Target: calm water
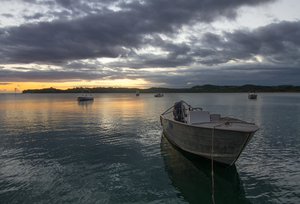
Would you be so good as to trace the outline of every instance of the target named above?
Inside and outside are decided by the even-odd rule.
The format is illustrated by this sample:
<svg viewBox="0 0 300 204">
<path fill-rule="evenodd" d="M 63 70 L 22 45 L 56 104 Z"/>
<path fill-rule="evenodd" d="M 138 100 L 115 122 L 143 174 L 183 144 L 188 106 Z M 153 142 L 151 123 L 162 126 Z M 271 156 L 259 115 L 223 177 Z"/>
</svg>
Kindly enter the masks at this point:
<svg viewBox="0 0 300 204">
<path fill-rule="evenodd" d="M 159 122 L 159 114 L 182 98 L 194 106 L 200 106 L 213 113 L 220 113 L 257 123 L 261 128 L 247 147 L 234 167 L 215 166 L 215 191 L 216 203 L 300 203 L 300 94 L 279 94 L 259 94 L 257 101 L 248 100 L 246 94 L 167 94 L 161 98 L 156 98 L 151 94 L 141 94 L 140 98 L 132 94 L 96 94 L 94 102 L 78 103 L 74 94 L 61 95 L 57 94 L 23 95 L 0 95 L 0 203 L 196 203 L 211 203 L 210 165 L 208 161 L 194 158 L 179 151 L 169 144 L 162 135 L 162 129 Z"/>
</svg>

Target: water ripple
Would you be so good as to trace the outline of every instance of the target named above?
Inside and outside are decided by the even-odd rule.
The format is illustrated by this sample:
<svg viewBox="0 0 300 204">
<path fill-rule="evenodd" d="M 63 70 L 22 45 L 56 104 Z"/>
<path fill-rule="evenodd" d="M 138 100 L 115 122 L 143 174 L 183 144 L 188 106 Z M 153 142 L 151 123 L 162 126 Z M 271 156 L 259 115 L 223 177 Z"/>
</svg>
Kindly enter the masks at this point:
<svg viewBox="0 0 300 204">
<path fill-rule="evenodd" d="M 129 94 L 95 94 L 94 103 L 79 104 L 76 100 L 76 95 L 45 95 L 20 95 L 18 99 L 9 96 L 0 98 L 0 203 L 163 203 L 210 203 L 211 195 L 210 184 L 210 163 L 205 160 L 195 160 L 187 156 L 162 140 L 162 132 L 159 120 L 159 114 L 180 99 L 184 99 L 195 106 L 200 106 L 209 111 L 233 116 L 258 124 L 260 128 L 237 162 L 236 168 L 216 168 L 216 203 L 299 203 L 300 193 L 300 135 L 299 104 L 300 96 L 296 94 L 261 94 L 257 101 L 249 101 L 246 94 L 166 94 L 164 98 L 157 99 L 151 94 L 143 94 L 139 97 L 133 97 Z"/>
</svg>

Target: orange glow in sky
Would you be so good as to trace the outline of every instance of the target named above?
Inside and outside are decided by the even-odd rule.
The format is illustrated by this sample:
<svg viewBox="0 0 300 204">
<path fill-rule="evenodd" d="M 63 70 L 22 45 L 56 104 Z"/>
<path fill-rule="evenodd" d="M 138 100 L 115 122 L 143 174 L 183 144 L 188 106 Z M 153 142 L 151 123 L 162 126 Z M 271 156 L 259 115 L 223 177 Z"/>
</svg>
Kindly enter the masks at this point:
<svg viewBox="0 0 300 204">
<path fill-rule="evenodd" d="M 15 88 L 18 92 L 22 92 L 23 90 L 32 89 L 40 89 L 47 88 L 51 87 L 59 89 L 65 89 L 79 87 L 114 87 L 135 88 L 145 88 L 149 86 L 148 82 L 142 79 L 118 79 L 114 80 L 109 80 L 87 81 L 65 82 L 14 82 L 0 83 L 0 93 L 10 93 L 15 92 Z"/>
</svg>

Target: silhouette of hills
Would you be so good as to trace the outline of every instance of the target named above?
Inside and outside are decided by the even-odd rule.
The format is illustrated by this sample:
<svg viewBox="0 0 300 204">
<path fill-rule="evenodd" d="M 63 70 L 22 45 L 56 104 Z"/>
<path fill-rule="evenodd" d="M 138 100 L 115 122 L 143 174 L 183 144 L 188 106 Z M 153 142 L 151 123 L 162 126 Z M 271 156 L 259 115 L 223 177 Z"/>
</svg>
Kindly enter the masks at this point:
<svg viewBox="0 0 300 204">
<path fill-rule="evenodd" d="M 300 92 L 300 86 L 287 85 L 271 86 L 264 86 L 248 84 L 240 86 L 224 86 L 205 84 L 207 85 L 200 85 L 194 86 L 190 88 L 174 88 L 152 87 L 147 89 L 129 88 L 100 87 L 90 88 L 80 87 L 72 88 L 64 90 L 53 88 L 52 87 L 43 89 L 32 89 L 24 90 L 23 93 L 135 93 L 137 90 L 141 93 L 227 93 L 250 92 Z"/>
</svg>

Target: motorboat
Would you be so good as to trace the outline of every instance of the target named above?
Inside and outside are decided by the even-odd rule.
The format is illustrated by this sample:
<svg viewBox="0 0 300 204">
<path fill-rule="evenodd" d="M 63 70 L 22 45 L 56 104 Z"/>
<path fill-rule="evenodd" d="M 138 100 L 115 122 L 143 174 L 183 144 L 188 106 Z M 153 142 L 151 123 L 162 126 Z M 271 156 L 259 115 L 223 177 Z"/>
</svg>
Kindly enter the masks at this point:
<svg viewBox="0 0 300 204">
<path fill-rule="evenodd" d="M 248 99 L 257 99 L 257 94 L 255 93 L 248 93 Z"/>
<path fill-rule="evenodd" d="M 91 96 L 81 96 L 76 98 L 78 99 L 76 100 L 81 101 L 92 101 L 95 99 Z"/>
<path fill-rule="evenodd" d="M 254 134 L 259 128 L 257 125 L 238 119 L 230 117 L 223 117 L 219 114 L 212 114 L 208 111 L 205 111 L 201 108 L 194 108 L 185 102 L 183 101 L 179 101 L 160 115 L 161 124 L 163 128 L 163 132 L 166 137 L 172 144 L 185 151 L 214 161 L 228 165 L 234 165 L 245 148 L 252 138 Z"/>
<path fill-rule="evenodd" d="M 162 93 L 158 93 L 153 96 L 155 97 L 163 97 L 165 95 Z"/>
</svg>

